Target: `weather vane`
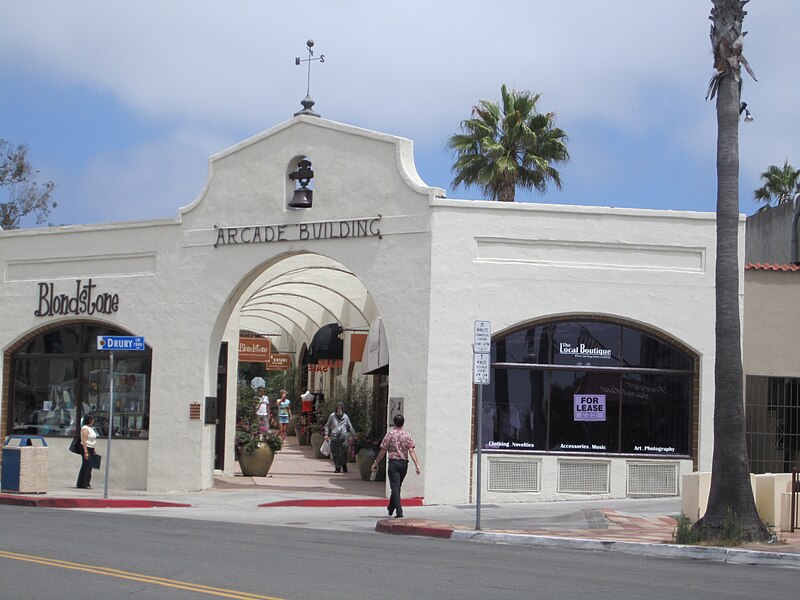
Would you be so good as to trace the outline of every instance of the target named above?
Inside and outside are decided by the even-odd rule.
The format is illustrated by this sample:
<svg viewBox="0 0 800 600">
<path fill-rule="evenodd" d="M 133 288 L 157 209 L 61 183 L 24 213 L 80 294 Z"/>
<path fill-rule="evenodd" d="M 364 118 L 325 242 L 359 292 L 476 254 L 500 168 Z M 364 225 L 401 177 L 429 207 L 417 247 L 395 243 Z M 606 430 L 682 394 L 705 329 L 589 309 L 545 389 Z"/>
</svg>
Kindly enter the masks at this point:
<svg viewBox="0 0 800 600">
<path fill-rule="evenodd" d="M 304 109 L 294 114 L 294 116 L 305 115 L 315 116 L 319 117 L 320 115 L 313 111 L 312 108 L 315 103 L 310 96 L 310 81 L 311 65 L 312 61 L 318 60 L 320 63 L 324 63 L 325 59 L 324 53 L 319 55 L 321 56 L 315 58 L 313 49 L 314 41 L 310 39 L 306 42 L 308 54 L 308 58 L 302 59 L 299 57 L 295 57 L 295 65 L 298 66 L 303 62 L 308 62 L 307 89 L 307 93 L 305 99 L 301 103 Z"/>
</svg>

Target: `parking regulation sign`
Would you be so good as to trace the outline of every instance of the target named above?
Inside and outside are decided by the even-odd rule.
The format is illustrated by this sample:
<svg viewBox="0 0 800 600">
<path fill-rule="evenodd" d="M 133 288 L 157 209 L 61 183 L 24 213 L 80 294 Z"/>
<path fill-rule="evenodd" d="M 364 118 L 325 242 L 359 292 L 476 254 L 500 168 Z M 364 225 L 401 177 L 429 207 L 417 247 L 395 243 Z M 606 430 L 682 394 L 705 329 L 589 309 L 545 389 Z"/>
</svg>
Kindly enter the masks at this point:
<svg viewBox="0 0 800 600">
<path fill-rule="evenodd" d="M 145 351 L 145 346 L 144 337 L 140 336 L 97 336 L 97 350 L 112 351 L 118 350 L 121 351 Z"/>
<path fill-rule="evenodd" d="M 484 320 L 476 320 L 474 323 L 474 344 L 473 351 L 477 353 L 490 353 L 491 349 L 491 322 Z"/>
<path fill-rule="evenodd" d="M 486 385 L 490 383 L 490 355 L 487 353 L 473 353 L 473 383 L 476 384 Z"/>
</svg>

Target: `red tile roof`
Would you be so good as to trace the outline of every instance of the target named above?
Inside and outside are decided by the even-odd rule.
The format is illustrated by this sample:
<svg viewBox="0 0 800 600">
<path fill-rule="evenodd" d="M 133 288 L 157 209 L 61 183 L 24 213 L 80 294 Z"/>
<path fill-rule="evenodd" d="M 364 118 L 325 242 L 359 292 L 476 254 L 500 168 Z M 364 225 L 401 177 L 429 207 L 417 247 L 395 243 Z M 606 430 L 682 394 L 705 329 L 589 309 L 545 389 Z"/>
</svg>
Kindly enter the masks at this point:
<svg viewBox="0 0 800 600">
<path fill-rule="evenodd" d="M 754 270 L 777 271 L 800 271 L 800 265 L 794 264 L 779 264 L 757 263 L 748 263 L 744 266 L 746 270 Z"/>
</svg>

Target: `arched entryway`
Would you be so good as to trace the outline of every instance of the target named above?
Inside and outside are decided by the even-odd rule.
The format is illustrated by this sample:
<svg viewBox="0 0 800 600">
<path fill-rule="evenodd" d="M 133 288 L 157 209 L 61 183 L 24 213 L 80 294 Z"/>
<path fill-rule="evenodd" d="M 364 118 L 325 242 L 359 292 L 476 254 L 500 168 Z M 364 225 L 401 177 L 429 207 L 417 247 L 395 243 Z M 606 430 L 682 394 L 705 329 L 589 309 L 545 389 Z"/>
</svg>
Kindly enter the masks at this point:
<svg viewBox="0 0 800 600">
<path fill-rule="evenodd" d="M 233 457 L 231 438 L 236 432 L 235 399 L 243 393 L 250 394 L 255 387 L 264 387 L 274 413 L 276 400 L 281 389 L 286 390 L 295 422 L 302 413 L 303 404 L 300 396 L 309 391 L 314 397 L 312 422 L 323 422 L 336 400 L 344 400 L 360 435 L 379 436 L 385 432 L 387 413 L 388 358 L 376 369 L 373 361 L 364 361 L 369 355 L 370 326 L 379 321 L 379 311 L 370 293 L 354 272 L 341 263 L 322 255 L 304 252 L 279 256 L 263 266 L 240 295 L 225 330 L 225 342 L 228 349 L 227 388 L 229 400 L 226 414 L 234 424 L 218 428 L 217 436 L 223 438 L 223 462 L 216 467 L 230 474 Z M 269 358 L 239 354 L 240 341 L 243 348 L 268 347 Z M 301 440 L 290 437 L 288 442 L 296 444 Z"/>
</svg>

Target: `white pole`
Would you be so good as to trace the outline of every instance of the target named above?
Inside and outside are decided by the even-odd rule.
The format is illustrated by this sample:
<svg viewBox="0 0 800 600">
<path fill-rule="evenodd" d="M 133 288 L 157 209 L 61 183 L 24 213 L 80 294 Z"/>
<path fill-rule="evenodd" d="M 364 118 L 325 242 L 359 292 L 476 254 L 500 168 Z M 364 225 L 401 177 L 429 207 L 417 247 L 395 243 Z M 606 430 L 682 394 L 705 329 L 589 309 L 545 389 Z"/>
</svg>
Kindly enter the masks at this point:
<svg viewBox="0 0 800 600">
<path fill-rule="evenodd" d="M 481 481 L 482 463 L 482 417 L 483 413 L 482 402 L 482 398 L 483 384 L 478 384 L 477 413 L 477 434 L 476 438 L 477 442 L 477 464 L 476 483 L 477 487 L 476 500 L 476 522 L 475 529 L 480 531 L 481 527 L 480 519 L 481 507 L 481 491 L 482 485 Z"/>
</svg>

